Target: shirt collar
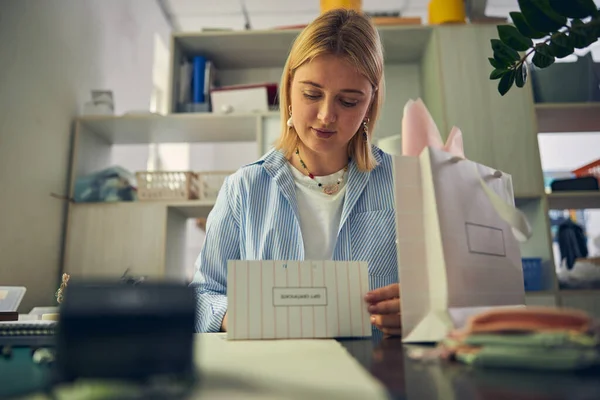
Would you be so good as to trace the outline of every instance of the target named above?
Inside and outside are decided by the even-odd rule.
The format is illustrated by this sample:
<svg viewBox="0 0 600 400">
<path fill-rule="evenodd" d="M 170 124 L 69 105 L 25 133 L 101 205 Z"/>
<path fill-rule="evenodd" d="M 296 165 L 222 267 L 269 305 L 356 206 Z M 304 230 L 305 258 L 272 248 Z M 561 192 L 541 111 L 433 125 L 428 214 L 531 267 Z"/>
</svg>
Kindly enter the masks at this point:
<svg viewBox="0 0 600 400">
<path fill-rule="evenodd" d="M 255 162 L 248 165 L 256 164 L 261 165 L 272 175 L 273 175 L 282 168 L 287 168 L 287 163 L 288 161 L 280 150 L 276 149 L 272 149 L 265 154 L 265 155 Z M 374 157 L 378 165 L 375 168 L 379 167 L 382 161 L 382 150 L 376 146 L 372 144 L 372 149 Z M 353 164 L 355 160 L 351 160 L 351 164 Z"/>
</svg>

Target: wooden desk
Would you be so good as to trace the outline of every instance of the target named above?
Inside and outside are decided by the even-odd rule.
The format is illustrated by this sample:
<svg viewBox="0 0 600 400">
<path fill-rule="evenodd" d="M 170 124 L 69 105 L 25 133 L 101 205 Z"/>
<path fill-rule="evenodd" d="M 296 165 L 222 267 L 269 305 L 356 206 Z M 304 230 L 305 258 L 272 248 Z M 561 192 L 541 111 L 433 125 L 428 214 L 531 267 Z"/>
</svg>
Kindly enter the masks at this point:
<svg viewBox="0 0 600 400">
<path fill-rule="evenodd" d="M 460 364 L 432 363 L 417 362 L 406 357 L 405 348 L 400 339 L 385 339 L 378 342 L 369 340 L 341 340 L 342 345 L 375 377 L 383 383 L 389 392 L 392 399 L 426 400 L 550 400 L 572 399 L 581 400 L 596 400 L 600 398 L 600 369 L 577 373 L 549 373 L 509 370 L 476 370 Z M 50 369 L 32 363 L 29 349 L 15 349 L 12 360 L 0 359 L 0 398 L 10 393 L 7 389 L 13 387 L 12 394 L 27 392 L 26 383 L 30 384 L 29 390 L 40 388 L 47 378 Z"/>
</svg>

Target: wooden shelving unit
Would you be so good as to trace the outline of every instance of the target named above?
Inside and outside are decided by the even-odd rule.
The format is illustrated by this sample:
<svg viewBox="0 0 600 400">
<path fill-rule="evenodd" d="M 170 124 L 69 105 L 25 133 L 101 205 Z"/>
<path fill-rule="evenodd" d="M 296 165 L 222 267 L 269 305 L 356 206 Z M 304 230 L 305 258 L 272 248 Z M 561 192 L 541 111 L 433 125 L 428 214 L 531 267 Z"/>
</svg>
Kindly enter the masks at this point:
<svg viewBox="0 0 600 400">
<path fill-rule="evenodd" d="M 171 43 L 170 100 L 172 114 L 164 115 L 137 115 L 86 117 L 77 119 L 73 151 L 70 196 L 76 179 L 109 166 L 113 146 L 159 143 L 193 143 L 256 142 L 258 159 L 278 135 L 279 125 L 279 112 L 255 114 L 175 114 L 181 56 L 196 54 L 206 55 L 217 66 L 222 85 L 230 84 L 279 81 L 285 60 L 298 30 L 270 30 L 263 31 L 183 33 L 173 34 Z M 78 275 L 120 275 L 126 267 L 133 273 L 154 276 L 172 275 L 181 267 L 186 219 L 206 217 L 214 205 L 212 201 L 185 201 L 181 202 L 143 202 L 104 204 L 69 204 L 64 270 Z M 423 97 L 421 85 L 421 68 L 426 52 L 436 50 L 432 38 L 434 29 L 426 26 L 380 27 L 381 37 L 385 48 L 388 102 L 382 111 L 382 130 L 396 129 L 399 110 L 409 98 Z M 133 243 L 133 250 L 145 243 L 149 250 L 126 251 L 126 243 Z"/>
<path fill-rule="evenodd" d="M 591 102 L 587 103 L 535 103 L 535 114 L 539 133 L 595 133 L 600 132 L 600 102 Z M 553 210 L 582 209 L 600 209 L 600 191 L 578 191 L 576 192 L 555 192 L 546 194 L 548 209 Z M 556 288 L 554 296 L 558 305 L 565 307 L 578 308 L 582 309 L 600 318 L 600 289 L 563 290 Z"/>
<path fill-rule="evenodd" d="M 600 191 L 582 191 L 580 192 L 556 192 L 548 194 L 548 204 L 550 209 L 600 209 Z"/>
<path fill-rule="evenodd" d="M 106 203 L 70 203 L 68 207 L 64 270 L 76 276 L 97 277 L 120 276 L 127 269 L 133 274 L 159 278 L 166 277 L 183 278 L 186 222 L 189 218 L 207 218 L 214 205 L 214 200 L 190 200 L 186 201 L 145 201 Z M 250 114 L 189 114 L 102 116 L 87 116 L 76 119 L 69 196 L 73 197 L 75 180 L 90 173 L 109 167 L 114 145 L 164 143 L 201 143 L 252 142 L 256 144 L 257 157 L 263 154 L 264 121 L 280 117 L 278 112 Z"/>
<path fill-rule="evenodd" d="M 558 293 L 547 209 L 567 201 L 598 202 L 597 196 L 545 195 L 536 132 L 600 131 L 600 109 L 597 104 L 534 105 L 530 82 L 522 89 L 511 90 L 504 98 L 498 95 L 496 81 L 489 81 L 489 39 L 497 37 L 496 25 L 472 25 L 454 26 L 387 26 L 379 28 L 385 53 L 386 99 L 375 135 L 395 148 L 400 142 L 402 111 L 408 99 L 423 98 L 444 137 L 456 125 L 463 131 L 466 155 L 470 159 L 512 174 L 517 206 L 526 214 L 533 226 L 534 237 L 520 247 L 524 257 L 542 257 L 546 279 L 543 292 L 527 292 L 528 304 L 558 304 L 571 294 Z M 72 159 L 71 189 L 76 178 L 109 166 L 112 147 L 118 144 L 247 142 L 257 142 L 257 156 L 262 155 L 279 131 L 279 113 L 217 115 L 213 114 L 175 114 L 181 57 L 200 54 L 215 62 L 223 85 L 263 82 L 278 82 L 288 53 L 299 30 L 269 30 L 189 33 L 177 33 L 172 36 L 169 103 L 172 115 L 129 115 L 117 117 L 86 117 L 77 119 Z M 64 270 L 85 275 L 120 276 L 126 268 L 141 275 L 159 276 L 178 276 L 181 270 L 185 226 L 188 218 L 206 217 L 214 205 L 211 201 L 189 201 L 185 202 L 144 202 L 97 205 L 70 204 L 68 215 Z"/>
</svg>

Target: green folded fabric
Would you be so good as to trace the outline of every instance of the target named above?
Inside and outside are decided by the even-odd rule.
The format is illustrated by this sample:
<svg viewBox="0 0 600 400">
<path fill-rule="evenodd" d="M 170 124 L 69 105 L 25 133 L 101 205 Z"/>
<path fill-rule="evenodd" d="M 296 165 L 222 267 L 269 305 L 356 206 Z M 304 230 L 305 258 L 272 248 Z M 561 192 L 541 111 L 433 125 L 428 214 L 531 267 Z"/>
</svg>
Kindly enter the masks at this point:
<svg viewBox="0 0 600 400">
<path fill-rule="evenodd" d="M 462 344 L 472 346 L 508 346 L 534 348 L 593 348 L 600 345 L 599 337 L 578 333 L 555 332 L 551 333 L 538 333 L 516 334 L 476 334 L 470 335 L 461 341 Z"/>
<path fill-rule="evenodd" d="M 481 348 L 476 352 L 463 353 L 459 351 L 456 355 L 457 360 L 476 367 L 505 367 L 544 370 L 556 370 L 558 371 L 582 369 L 594 366 L 600 366 L 600 352 L 594 348 L 569 348 L 525 347 L 521 345 L 514 346 L 494 345 L 488 345 Z"/>
</svg>

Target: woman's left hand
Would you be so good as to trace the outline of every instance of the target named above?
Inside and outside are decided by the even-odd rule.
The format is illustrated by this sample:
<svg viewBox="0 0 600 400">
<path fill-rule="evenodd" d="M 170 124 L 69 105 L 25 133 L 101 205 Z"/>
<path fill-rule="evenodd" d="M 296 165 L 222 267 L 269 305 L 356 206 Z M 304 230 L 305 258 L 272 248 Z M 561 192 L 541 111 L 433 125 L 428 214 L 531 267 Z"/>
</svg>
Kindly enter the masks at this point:
<svg viewBox="0 0 600 400">
<path fill-rule="evenodd" d="M 379 329 L 385 334 L 390 336 L 401 335 L 400 298 L 399 284 L 398 283 L 376 289 L 367 293 L 364 300 L 369 304 L 368 310 L 371 315 L 371 323 Z"/>
</svg>

